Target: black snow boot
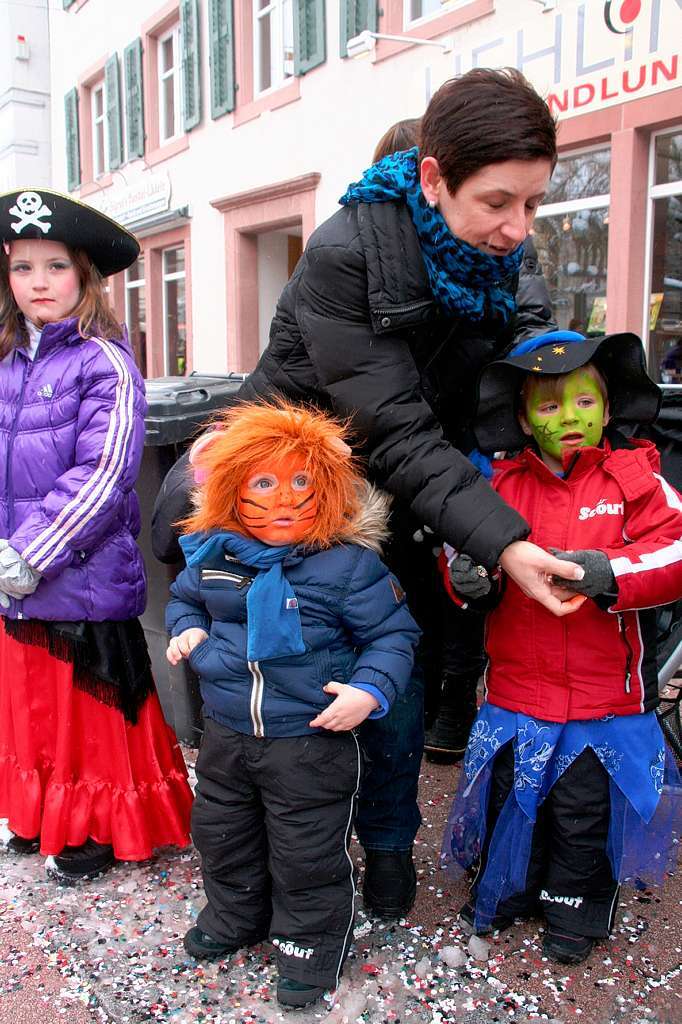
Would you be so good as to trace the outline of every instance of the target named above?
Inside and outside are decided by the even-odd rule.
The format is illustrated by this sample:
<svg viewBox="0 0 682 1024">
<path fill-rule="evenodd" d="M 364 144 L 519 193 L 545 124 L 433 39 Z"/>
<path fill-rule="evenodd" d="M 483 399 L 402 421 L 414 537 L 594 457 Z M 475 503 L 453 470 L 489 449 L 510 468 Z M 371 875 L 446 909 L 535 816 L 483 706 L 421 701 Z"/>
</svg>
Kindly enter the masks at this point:
<svg viewBox="0 0 682 1024">
<path fill-rule="evenodd" d="M 215 960 L 238 951 L 239 946 L 225 943 L 215 939 L 195 925 L 187 931 L 183 939 L 184 947 L 189 954 L 196 959 Z"/>
<path fill-rule="evenodd" d="M 317 986 L 312 986 L 284 977 L 279 977 L 276 991 L 278 1003 L 287 1008 L 301 1008 L 317 1001 L 324 994 L 325 988 Z"/>
<path fill-rule="evenodd" d="M 98 843 L 90 838 L 85 843 L 76 847 L 65 847 L 59 855 L 48 857 L 46 861 L 47 874 L 61 884 L 74 884 L 81 881 L 90 880 L 104 873 L 115 864 L 115 859 L 112 846 Z"/>
<path fill-rule="evenodd" d="M 450 673 L 444 673 L 439 709 L 436 718 L 430 728 L 426 731 L 424 747 L 426 760 L 432 763 L 456 763 L 463 758 L 472 725 L 477 712 L 477 694 L 478 676 L 457 676 Z"/>
<path fill-rule="evenodd" d="M 364 907 L 370 913 L 380 918 L 389 920 L 398 919 L 407 914 L 414 904 L 416 893 L 416 874 L 412 854 L 412 847 L 406 851 L 382 851 L 369 849 L 365 851 L 365 870 L 363 888 Z"/>
<path fill-rule="evenodd" d="M 581 935 L 550 925 L 544 938 L 542 950 L 544 955 L 553 960 L 562 964 L 573 965 L 583 962 L 591 953 L 595 944 L 594 938 Z"/>
</svg>

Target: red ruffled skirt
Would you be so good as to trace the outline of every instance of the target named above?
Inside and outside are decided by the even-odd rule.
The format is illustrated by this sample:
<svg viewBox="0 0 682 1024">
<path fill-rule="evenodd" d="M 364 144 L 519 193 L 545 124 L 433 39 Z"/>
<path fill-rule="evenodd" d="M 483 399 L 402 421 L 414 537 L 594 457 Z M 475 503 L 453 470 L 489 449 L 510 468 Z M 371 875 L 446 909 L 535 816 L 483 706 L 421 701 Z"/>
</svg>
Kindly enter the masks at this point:
<svg viewBox="0 0 682 1024">
<path fill-rule="evenodd" d="M 117 859 L 135 861 L 147 859 L 155 848 L 168 845 L 186 846 L 190 843 L 189 827 L 192 798 L 183 757 L 174 733 L 165 721 L 156 692 L 145 699 L 135 726 L 126 720 L 120 710 L 105 705 L 73 685 L 73 668 L 41 647 L 20 643 L 7 635 L 0 618 L 0 818 L 7 818 L 10 830 L 25 839 L 40 835 L 40 853 L 57 856 L 65 846 L 79 846 L 89 838 L 99 843 L 112 845 Z"/>
</svg>

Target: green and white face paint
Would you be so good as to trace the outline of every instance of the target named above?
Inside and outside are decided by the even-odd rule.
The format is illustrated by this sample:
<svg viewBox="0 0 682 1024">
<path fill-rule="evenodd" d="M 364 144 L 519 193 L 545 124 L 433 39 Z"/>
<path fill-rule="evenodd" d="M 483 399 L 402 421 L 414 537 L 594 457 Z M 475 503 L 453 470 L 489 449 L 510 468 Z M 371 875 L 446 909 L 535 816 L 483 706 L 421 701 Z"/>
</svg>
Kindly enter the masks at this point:
<svg viewBox="0 0 682 1024">
<path fill-rule="evenodd" d="M 600 443 L 604 428 L 608 422 L 608 405 L 604 401 L 598 383 L 585 367 L 581 367 L 566 375 L 556 395 L 552 396 L 541 386 L 532 390 L 520 419 L 523 432 L 534 438 L 540 448 L 543 461 L 555 472 L 561 472 L 566 453 L 570 454 L 582 447 L 596 446 Z"/>
</svg>

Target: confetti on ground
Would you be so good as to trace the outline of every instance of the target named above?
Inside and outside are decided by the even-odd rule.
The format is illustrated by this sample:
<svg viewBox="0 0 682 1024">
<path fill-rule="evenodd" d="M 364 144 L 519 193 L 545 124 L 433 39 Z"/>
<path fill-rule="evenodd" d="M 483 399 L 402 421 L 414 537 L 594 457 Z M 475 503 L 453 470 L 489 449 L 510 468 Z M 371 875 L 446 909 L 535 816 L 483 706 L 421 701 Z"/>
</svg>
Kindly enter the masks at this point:
<svg viewBox="0 0 682 1024">
<path fill-rule="evenodd" d="M 532 1021 L 566 1024 L 581 1019 L 588 1024 L 677 1024 L 682 1018 L 682 924 L 676 880 L 671 877 L 662 890 L 622 890 L 613 937 L 599 946 L 586 963 L 570 968 L 552 963 L 542 956 L 542 921 L 519 923 L 504 933 L 474 940 L 459 925 L 456 911 L 466 898 L 465 885 L 451 882 L 436 866 L 441 834 L 456 781 L 456 769 L 425 764 L 421 782 L 421 801 L 425 820 L 414 852 L 418 870 L 418 899 L 409 919 L 394 924 L 367 919 L 359 903 L 352 949 L 340 988 L 317 1006 L 293 1013 L 281 1010 L 275 1001 L 275 951 L 268 942 L 218 962 L 196 962 L 187 956 L 180 940 L 203 904 L 198 858 L 194 852 L 162 851 L 154 860 L 140 865 L 120 864 L 99 880 L 74 888 L 63 888 L 45 878 L 42 858 L 3 856 L 0 878 L 0 928 L 20 933 L 22 940 L 9 945 L 0 973 L 0 1023 L 3 1001 L 27 989 L 40 994 L 44 978 L 55 975 L 62 988 L 50 1004 L 64 1021 L 76 1020 L 75 1007 L 87 1008 L 101 1024 L 140 1024 L 157 1021 L 167 1024 L 307 1024 L 418 1024 L 527 1024 Z M 30 966 L 24 950 L 29 941 L 44 959 L 41 967 Z M 361 850 L 352 851 L 360 864 Z M 43 1020 L 37 1008 L 35 1022 Z"/>
</svg>

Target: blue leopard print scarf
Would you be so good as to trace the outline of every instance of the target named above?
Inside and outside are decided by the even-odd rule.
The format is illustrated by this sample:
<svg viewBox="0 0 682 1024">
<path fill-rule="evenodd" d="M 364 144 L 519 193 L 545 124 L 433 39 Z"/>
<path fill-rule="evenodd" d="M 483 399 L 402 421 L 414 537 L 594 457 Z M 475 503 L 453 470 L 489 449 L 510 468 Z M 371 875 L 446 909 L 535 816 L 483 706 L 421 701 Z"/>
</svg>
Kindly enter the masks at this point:
<svg viewBox="0 0 682 1024">
<path fill-rule="evenodd" d="M 499 284 L 520 270 L 523 257 L 523 245 L 519 245 L 509 256 L 499 257 L 486 254 L 453 235 L 440 212 L 429 207 L 422 192 L 419 180 L 418 148 L 387 156 L 367 170 L 359 182 L 351 184 L 339 201 L 343 206 L 356 201 L 371 203 L 398 199 L 406 202 L 417 233 L 434 298 L 450 314 L 464 316 L 475 322 L 486 316 L 500 317 L 506 324 L 515 311 L 516 307 L 514 296 Z"/>
</svg>

